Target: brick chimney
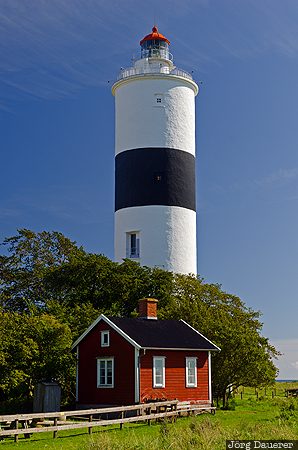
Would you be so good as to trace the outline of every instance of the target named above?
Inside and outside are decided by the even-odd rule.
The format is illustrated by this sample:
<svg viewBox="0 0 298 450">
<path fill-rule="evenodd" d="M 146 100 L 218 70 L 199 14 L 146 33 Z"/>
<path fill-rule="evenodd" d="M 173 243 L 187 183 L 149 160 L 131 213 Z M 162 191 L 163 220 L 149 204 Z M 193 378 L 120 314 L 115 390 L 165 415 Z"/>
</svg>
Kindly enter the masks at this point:
<svg viewBox="0 0 298 450">
<path fill-rule="evenodd" d="M 153 298 L 144 298 L 139 300 L 138 308 L 139 318 L 148 319 L 157 319 L 157 306 L 158 300 Z"/>
</svg>

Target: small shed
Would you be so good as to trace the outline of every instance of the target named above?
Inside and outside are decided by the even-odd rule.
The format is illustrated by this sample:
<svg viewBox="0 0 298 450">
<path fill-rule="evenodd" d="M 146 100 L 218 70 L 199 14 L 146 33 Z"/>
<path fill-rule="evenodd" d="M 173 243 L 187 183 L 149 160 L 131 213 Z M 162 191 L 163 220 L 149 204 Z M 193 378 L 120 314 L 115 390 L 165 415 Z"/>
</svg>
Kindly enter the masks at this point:
<svg viewBox="0 0 298 450">
<path fill-rule="evenodd" d="M 212 400 L 211 377 L 211 352 L 220 350 L 217 346 L 183 320 L 157 320 L 157 299 L 146 298 L 139 301 L 139 317 L 135 318 L 107 317 L 101 314 L 93 323 L 78 339 L 73 346 L 77 353 L 76 401 L 81 407 L 92 407 L 102 405 L 126 405 L 158 399 L 177 399 L 181 401 L 200 402 L 211 405 Z"/>
<path fill-rule="evenodd" d="M 36 385 L 34 389 L 33 406 L 33 412 L 53 412 L 60 411 L 61 392 L 61 388 L 57 382 L 41 382 Z"/>
</svg>

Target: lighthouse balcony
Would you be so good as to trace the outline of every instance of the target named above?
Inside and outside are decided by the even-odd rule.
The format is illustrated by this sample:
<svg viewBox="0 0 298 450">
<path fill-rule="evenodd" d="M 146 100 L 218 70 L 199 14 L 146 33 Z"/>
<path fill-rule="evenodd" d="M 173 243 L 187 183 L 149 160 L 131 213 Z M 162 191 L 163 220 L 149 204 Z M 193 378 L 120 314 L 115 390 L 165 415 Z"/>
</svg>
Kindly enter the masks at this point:
<svg viewBox="0 0 298 450">
<path fill-rule="evenodd" d="M 156 66 L 153 68 L 149 66 L 145 67 L 130 67 L 122 69 L 120 73 L 117 78 L 117 81 L 131 77 L 138 76 L 145 76 L 149 74 L 152 75 L 159 75 L 157 76 L 163 75 L 167 76 L 170 75 L 182 77 L 190 80 L 194 80 L 193 79 L 192 75 L 185 71 L 181 69 L 175 68 L 171 70 L 168 66 L 161 65 L 160 67 Z"/>
</svg>

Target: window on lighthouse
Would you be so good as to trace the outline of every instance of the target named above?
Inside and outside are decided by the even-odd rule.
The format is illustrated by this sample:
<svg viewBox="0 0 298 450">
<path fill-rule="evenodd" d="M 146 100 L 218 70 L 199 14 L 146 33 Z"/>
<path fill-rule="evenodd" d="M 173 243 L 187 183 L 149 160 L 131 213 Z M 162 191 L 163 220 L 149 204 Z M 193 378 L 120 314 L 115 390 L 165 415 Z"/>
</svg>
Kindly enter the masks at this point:
<svg viewBox="0 0 298 450">
<path fill-rule="evenodd" d="M 140 244 L 139 233 L 135 232 L 131 232 L 133 233 L 127 233 L 126 240 L 126 249 L 127 247 L 126 256 L 129 258 L 139 258 L 140 256 Z"/>
<path fill-rule="evenodd" d="M 154 97 L 154 106 L 163 106 L 164 103 L 163 98 L 163 94 L 155 94 Z"/>
<path fill-rule="evenodd" d="M 159 39 L 151 39 L 143 42 L 141 46 L 141 58 L 164 58 L 169 59 L 169 46 L 167 42 Z"/>
</svg>

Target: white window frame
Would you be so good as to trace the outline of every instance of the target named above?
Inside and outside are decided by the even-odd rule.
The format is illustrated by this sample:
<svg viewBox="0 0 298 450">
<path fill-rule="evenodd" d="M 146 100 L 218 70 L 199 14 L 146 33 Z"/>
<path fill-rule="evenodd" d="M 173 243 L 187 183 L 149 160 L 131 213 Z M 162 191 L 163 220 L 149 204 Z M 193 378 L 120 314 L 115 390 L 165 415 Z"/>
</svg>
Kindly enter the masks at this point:
<svg viewBox="0 0 298 450">
<path fill-rule="evenodd" d="M 101 347 L 109 347 L 110 345 L 110 335 L 109 330 L 104 330 L 102 331 L 101 332 Z M 105 342 L 105 336 L 107 336 L 107 342 Z"/>
<path fill-rule="evenodd" d="M 154 106 L 159 107 L 163 107 L 164 105 L 164 94 L 160 93 L 155 93 L 154 96 Z"/>
<path fill-rule="evenodd" d="M 140 235 L 139 231 L 132 231 L 126 233 L 126 257 L 132 259 L 139 259 L 140 257 Z M 133 252 L 132 253 L 131 240 L 131 236 L 132 236 L 135 235 L 136 237 L 136 246 Z"/>
<path fill-rule="evenodd" d="M 197 386 L 197 357 L 186 357 L 185 375 L 186 377 L 186 387 L 196 388 Z M 188 364 L 190 361 L 194 361 L 194 367 L 195 372 L 194 375 L 194 382 L 189 382 L 189 369 Z"/>
<path fill-rule="evenodd" d="M 112 357 L 108 357 L 104 358 L 97 358 L 97 388 L 114 388 L 114 358 Z M 107 381 L 107 364 L 108 362 L 112 362 L 112 383 L 108 384 Z M 100 366 L 103 361 L 105 362 L 105 384 L 101 384 L 100 381 Z"/>
<path fill-rule="evenodd" d="M 153 359 L 153 387 L 156 388 L 164 388 L 165 386 L 165 361 L 166 357 L 164 356 L 154 356 Z M 160 383 L 157 382 L 156 377 L 156 364 L 158 360 L 161 361 L 162 361 L 162 382 Z"/>
</svg>

